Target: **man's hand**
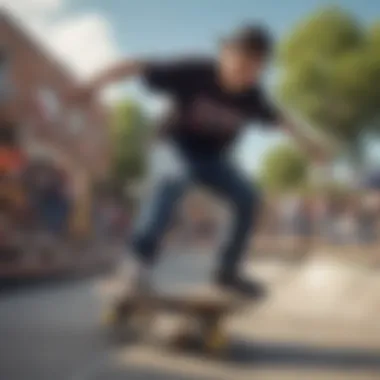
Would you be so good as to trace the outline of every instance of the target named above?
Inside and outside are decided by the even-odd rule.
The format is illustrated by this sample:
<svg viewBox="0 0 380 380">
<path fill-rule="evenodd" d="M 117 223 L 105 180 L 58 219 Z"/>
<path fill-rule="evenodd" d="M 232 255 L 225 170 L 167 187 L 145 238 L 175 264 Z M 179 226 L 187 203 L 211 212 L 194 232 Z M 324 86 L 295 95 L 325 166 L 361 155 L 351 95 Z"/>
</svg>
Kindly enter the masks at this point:
<svg viewBox="0 0 380 380">
<path fill-rule="evenodd" d="M 307 152 L 311 157 L 312 161 L 313 161 L 317 164 L 324 165 L 332 160 L 333 156 L 333 153 L 329 147 L 323 147 L 319 144 L 312 144 L 307 147 Z"/>
</svg>

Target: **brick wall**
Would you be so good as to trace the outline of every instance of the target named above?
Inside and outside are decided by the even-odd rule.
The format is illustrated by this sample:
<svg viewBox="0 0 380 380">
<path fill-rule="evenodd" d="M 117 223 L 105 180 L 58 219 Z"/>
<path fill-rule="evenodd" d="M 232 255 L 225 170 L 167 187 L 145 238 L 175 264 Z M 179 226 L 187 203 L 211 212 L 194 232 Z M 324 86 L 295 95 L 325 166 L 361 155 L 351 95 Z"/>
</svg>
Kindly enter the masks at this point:
<svg viewBox="0 0 380 380">
<path fill-rule="evenodd" d="M 6 12 L 0 10 L 0 48 L 7 52 L 9 60 L 9 74 L 12 87 L 12 100 L 0 108 L 0 118 L 6 114 L 7 118 L 11 118 L 27 160 L 44 159 L 50 161 L 67 172 L 77 206 L 73 224 L 75 230 L 81 230 L 83 226 L 88 231 L 91 202 L 91 182 L 104 179 L 109 163 L 109 145 L 106 110 L 101 104 L 83 104 L 79 106 L 74 106 L 65 101 L 65 95 L 68 89 L 75 85 L 77 80 L 71 72 L 25 30 L 19 22 Z"/>
<path fill-rule="evenodd" d="M 101 176 L 107 168 L 109 147 L 106 118 L 104 108 L 99 104 L 87 104 L 80 107 L 74 107 L 65 102 L 64 95 L 67 89 L 75 84 L 76 79 L 60 62 L 28 35 L 20 24 L 8 14 L 0 10 L 0 46 L 3 46 L 9 55 L 11 80 L 15 93 L 14 101 L 8 105 L 12 110 L 12 114 L 20 131 L 25 147 L 31 150 L 31 154 L 47 154 L 57 151 L 55 159 L 61 161 L 70 170 L 77 170 L 79 166 L 88 175 L 96 177 Z M 44 146 L 47 152 L 42 152 Z"/>
</svg>

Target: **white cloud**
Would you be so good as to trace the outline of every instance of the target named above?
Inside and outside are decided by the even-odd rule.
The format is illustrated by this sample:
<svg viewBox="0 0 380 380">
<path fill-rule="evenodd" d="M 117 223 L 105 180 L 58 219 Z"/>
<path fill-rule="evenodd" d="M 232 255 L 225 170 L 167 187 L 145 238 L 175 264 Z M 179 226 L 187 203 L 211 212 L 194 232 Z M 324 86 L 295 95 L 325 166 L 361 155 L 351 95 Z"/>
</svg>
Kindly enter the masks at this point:
<svg viewBox="0 0 380 380">
<path fill-rule="evenodd" d="M 17 13 L 19 15 L 27 15 L 32 12 L 38 14 L 55 11 L 59 10 L 63 6 L 64 0 L 12 0 L 14 1 L 6 0 L 0 0 L 0 5 L 5 7 L 10 10 Z"/>
<path fill-rule="evenodd" d="M 112 36 L 112 29 L 107 20 L 101 13 L 95 12 L 78 15 L 69 12 L 67 0 L 0 0 L 0 6 L 10 11 L 34 37 L 49 49 L 81 78 L 87 78 L 111 62 L 115 61 L 119 56 L 119 50 Z"/>
<path fill-rule="evenodd" d="M 111 62 L 115 60 L 118 56 L 118 52 L 115 44 L 113 41 L 109 25 L 106 19 L 99 14 L 93 13 L 85 15 L 66 19 L 51 27 L 49 41 L 47 41 L 51 48 L 58 55 L 78 73 L 82 76 L 86 76 L 91 75 Z"/>
</svg>

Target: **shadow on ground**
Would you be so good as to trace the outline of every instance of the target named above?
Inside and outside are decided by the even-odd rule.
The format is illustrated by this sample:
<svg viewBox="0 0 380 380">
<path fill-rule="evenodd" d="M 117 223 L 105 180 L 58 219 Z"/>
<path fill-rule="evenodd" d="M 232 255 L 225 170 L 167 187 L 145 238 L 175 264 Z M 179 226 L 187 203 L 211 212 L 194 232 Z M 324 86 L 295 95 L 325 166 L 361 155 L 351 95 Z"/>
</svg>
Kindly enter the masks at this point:
<svg viewBox="0 0 380 380">
<path fill-rule="evenodd" d="M 243 370 L 253 374 L 255 370 L 270 370 L 276 378 L 283 372 L 292 371 L 314 374 L 336 373 L 341 374 L 350 374 L 354 372 L 358 374 L 357 380 L 362 379 L 361 374 L 371 373 L 373 375 L 378 373 L 380 379 L 380 353 L 361 351 L 354 348 L 330 349 L 322 349 L 288 343 L 278 343 L 237 341 L 232 344 L 228 353 L 222 358 L 206 358 L 195 351 L 181 354 L 182 360 L 187 357 L 203 359 L 199 362 L 199 366 L 207 364 L 219 363 L 232 369 Z M 187 374 L 177 372 L 175 368 L 182 364 L 175 359 L 178 352 L 173 353 L 173 370 L 158 368 L 149 368 L 150 365 L 135 367 L 133 363 L 123 368 L 113 368 L 104 378 L 115 380 L 127 378 L 131 380 L 192 380 L 196 378 L 202 380 L 218 380 L 214 375 L 208 374 L 203 376 L 197 371 L 196 377 L 191 371 Z M 102 375 L 95 379 L 103 380 Z M 236 376 L 240 376 L 237 371 Z"/>
<path fill-rule="evenodd" d="M 181 375 L 164 371 L 144 369 L 138 368 L 129 368 L 126 370 L 115 370 L 110 373 L 104 374 L 96 377 L 96 380 L 126 380 L 124 379 L 133 380 L 196 380 L 220 380 L 216 377 L 200 377 L 198 374 L 195 378 L 194 375 Z"/>
<path fill-rule="evenodd" d="M 276 343 L 239 341 L 232 344 L 226 358 L 227 361 L 242 366 L 272 366 L 312 367 L 318 369 L 324 368 L 329 369 L 339 369 L 343 370 L 362 369 L 380 370 L 380 353 L 370 351 L 358 350 L 354 348 L 329 349 L 323 348 L 315 348 L 308 346 L 285 343 L 282 344 Z"/>
<path fill-rule="evenodd" d="M 367 352 L 359 351 L 353 348 L 328 350 L 312 348 L 300 345 L 259 342 L 254 343 L 246 342 L 234 342 L 227 358 L 203 360 L 198 365 L 203 365 L 207 363 L 221 361 L 226 367 L 230 364 L 231 368 L 246 370 L 255 378 L 255 370 L 269 370 L 273 375 L 273 379 L 277 379 L 284 372 L 297 374 L 298 372 L 310 374 L 310 380 L 316 374 L 322 375 L 327 373 L 340 374 L 350 374 L 355 371 L 358 380 L 365 377 L 368 372 L 373 376 L 378 372 L 380 377 L 380 355 L 373 352 Z M 149 365 L 137 367 L 132 363 L 123 368 L 113 368 L 103 374 L 97 374 L 96 380 L 120 380 L 124 379 L 133 380 L 219 380 L 219 376 L 208 374 L 203 376 L 197 371 L 196 375 L 191 373 L 179 373 L 173 366 L 173 370 L 158 368 L 149 368 Z M 240 372 L 236 372 L 237 380 Z"/>
</svg>

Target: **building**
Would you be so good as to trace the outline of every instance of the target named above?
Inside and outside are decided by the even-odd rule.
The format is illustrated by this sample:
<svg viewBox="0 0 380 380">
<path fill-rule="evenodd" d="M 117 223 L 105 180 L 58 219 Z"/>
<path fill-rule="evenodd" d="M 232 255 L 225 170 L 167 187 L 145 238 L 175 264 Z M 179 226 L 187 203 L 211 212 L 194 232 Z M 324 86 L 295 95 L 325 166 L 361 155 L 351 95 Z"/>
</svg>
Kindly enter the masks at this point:
<svg viewBox="0 0 380 380">
<path fill-rule="evenodd" d="M 76 204 L 77 216 L 83 216 L 87 214 L 90 197 L 90 190 L 94 182 L 100 181 L 106 176 L 109 160 L 109 152 L 106 110 L 100 103 L 94 103 L 78 106 L 74 106 L 65 101 L 64 96 L 68 88 L 74 86 L 76 82 L 74 75 L 27 33 L 19 22 L 3 10 L 0 10 L 0 48 L 6 56 L 7 65 L 0 65 L 0 81 L 3 88 L 9 87 L 6 92 L 12 94 L 11 99 L 6 105 L 6 109 L 0 107 L 0 113 L 6 113 L 11 120 L 10 124 L 18 143 L 28 162 L 44 161 L 63 170 L 67 173 Z"/>
</svg>

